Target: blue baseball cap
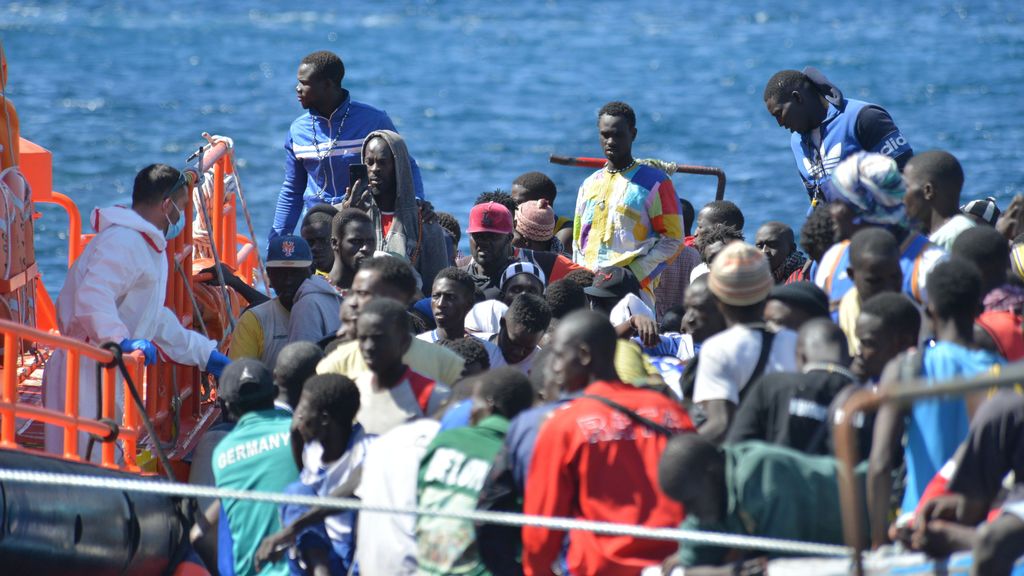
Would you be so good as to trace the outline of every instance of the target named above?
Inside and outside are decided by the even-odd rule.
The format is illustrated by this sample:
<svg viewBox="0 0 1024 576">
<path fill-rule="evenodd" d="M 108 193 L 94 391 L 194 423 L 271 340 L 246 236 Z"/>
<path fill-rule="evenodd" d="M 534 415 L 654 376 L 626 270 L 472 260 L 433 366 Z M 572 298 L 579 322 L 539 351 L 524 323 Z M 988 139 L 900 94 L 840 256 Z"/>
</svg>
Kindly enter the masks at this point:
<svg viewBox="0 0 1024 576">
<path fill-rule="evenodd" d="M 282 235 L 271 239 L 267 254 L 266 267 L 291 268 L 297 268 L 308 267 L 312 265 L 312 257 L 311 250 L 307 242 L 299 236 L 293 235 Z"/>
</svg>

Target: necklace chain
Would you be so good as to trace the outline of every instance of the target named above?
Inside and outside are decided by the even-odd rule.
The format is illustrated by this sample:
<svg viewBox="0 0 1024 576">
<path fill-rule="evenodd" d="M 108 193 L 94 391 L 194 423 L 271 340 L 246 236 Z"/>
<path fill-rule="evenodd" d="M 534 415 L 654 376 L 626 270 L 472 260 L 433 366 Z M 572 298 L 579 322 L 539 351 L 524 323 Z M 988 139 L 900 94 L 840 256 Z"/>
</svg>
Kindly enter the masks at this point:
<svg viewBox="0 0 1024 576">
<path fill-rule="evenodd" d="M 630 164 L 625 167 L 620 169 L 616 169 L 612 168 L 610 163 L 606 163 L 605 169 L 608 173 L 615 174 L 621 173 L 627 171 L 637 164 L 637 161 L 634 159 Z"/>
<path fill-rule="evenodd" d="M 323 162 L 329 156 L 337 142 L 341 139 L 342 131 L 351 109 L 351 103 L 349 103 L 342 118 L 338 128 L 333 138 L 327 143 L 326 150 L 321 152 L 316 135 L 316 122 L 313 114 L 310 114 L 313 144 L 318 163 L 323 174 L 323 184 L 314 181 L 319 189 L 314 193 L 319 200 L 327 201 L 327 197 L 326 193 L 328 180 L 326 173 L 322 170 Z M 330 129 L 331 121 L 328 117 L 328 128 Z M 338 194 L 334 193 L 331 198 L 337 198 Z"/>
</svg>

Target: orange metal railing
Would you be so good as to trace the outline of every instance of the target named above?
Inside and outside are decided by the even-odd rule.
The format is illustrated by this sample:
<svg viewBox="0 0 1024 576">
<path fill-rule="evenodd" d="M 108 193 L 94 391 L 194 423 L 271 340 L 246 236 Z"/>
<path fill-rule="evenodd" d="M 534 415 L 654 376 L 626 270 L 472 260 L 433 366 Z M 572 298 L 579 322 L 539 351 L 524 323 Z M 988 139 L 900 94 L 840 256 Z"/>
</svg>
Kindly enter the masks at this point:
<svg viewBox="0 0 1024 576">
<path fill-rule="evenodd" d="M 15 418 L 28 418 L 65 428 L 64 458 L 78 460 L 78 432 L 107 436 L 112 428 L 105 423 L 78 415 L 78 371 L 82 356 L 104 364 L 113 358 L 109 352 L 84 343 L 48 333 L 57 329 L 54 305 L 44 288 L 37 290 L 37 329 L 9 322 L 0 323 L 5 340 L 26 340 L 67 350 L 68 387 L 66 409 L 61 413 L 18 402 L 16 369 L 19 349 L 9 346 L 4 349 L 5 366 L 13 368 L 3 372 L 3 396 L 0 405 L 0 446 L 15 447 Z M 167 447 L 172 460 L 190 451 L 199 435 L 212 420 L 217 410 L 212 404 L 203 407 L 204 386 L 197 368 L 160 360 L 156 365 L 144 367 L 139 360 L 125 356 L 133 371 L 133 379 L 143 395 L 146 412 L 151 416 L 157 435 L 153 440 Z M 190 199 L 200 173 L 213 172 L 213 192 L 208 202 L 210 222 L 205 222 L 212 248 L 216 250 L 222 262 L 236 270 L 239 276 L 251 283 L 259 266 L 259 257 L 252 241 L 237 231 L 237 196 L 225 192 L 224 177 L 235 172 L 233 150 L 225 141 L 216 141 L 205 148 L 201 165 L 186 170 Z M 22 159 L 34 202 L 57 204 L 68 214 L 68 268 L 78 259 L 92 235 L 82 233 L 82 216 L 73 199 L 52 189 L 52 154 L 47 150 L 22 138 Z M 197 329 L 191 289 L 196 281 L 193 265 L 193 227 L 187 224 L 181 235 L 169 243 L 166 251 L 169 270 L 165 304 L 186 328 Z M 139 413 L 126 396 L 124 419 L 118 438 L 124 445 L 125 469 L 137 471 L 136 451 L 139 434 Z M 115 368 L 104 368 L 102 372 L 103 418 L 114 418 L 114 404 Z M 113 443 L 102 443 L 103 466 L 116 467 Z M 183 215 L 190 224 L 194 219 L 195 208 L 190 200 Z M 233 312 L 239 314 L 240 308 L 235 306 Z"/>
<path fill-rule="evenodd" d="M 1013 364 L 973 378 L 959 378 L 937 383 L 931 383 L 924 379 L 903 383 L 898 387 L 862 388 L 846 398 L 835 412 L 833 420 L 834 448 L 839 467 L 840 502 L 843 519 L 844 542 L 855 550 L 852 574 L 859 576 L 864 574 L 861 555 L 868 547 L 868 542 L 864 539 L 866 519 L 863 515 L 865 496 L 859 483 L 855 482 L 854 468 L 863 456 L 858 453 L 857 437 L 853 424 L 858 414 L 877 411 L 884 404 L 897 403 L 907 406 L 918 400 L 943 396 L 962 396 L 969 393 L 1018 386 L 1024 381 L 1024 364 Z"/>
<path fill-rule="evenodd" d="M 30 419 L 61 428 L 63 432 L 63 459 L 80 461 L 79 433 L 93 434 L 102 438 L 110 436 L 115 430 L 109 423 L 79 415 L 79 369 L 83 357 L 102 364 L 111 364 L 115 357 L 111 352 L 77 340 L 45 332 L 14 322 L 0 320 L 0 332 L 3 336 L 4 350 L 4 365 L 0 395 L 0 448 L 20 449 L 16 436 L 16 418 Z M 66 351 L 65 409 L 61 412 L 20 402 L 17 371 L 20 343 L 23 339 Z M 121 443 L 124 461 L 118 462 L 114 442 L 102 442 L 100 463 L 103 467 L 134 472 L 141 471 L 135 461 L 140 435 L 140 418 L 138 409 L 130 400 L 131 396 L 125 382 L 125 403 L 119 419 L 116 408 L 117 367 L 101 367 L 102 375 L 100 386 L 102 396 L 101 411 L 102 419 L 118 423 L 116 441 Z M 123 357 L 134 382 L 141 382 L 144 360 L 140 352 Z"/>
</svg>

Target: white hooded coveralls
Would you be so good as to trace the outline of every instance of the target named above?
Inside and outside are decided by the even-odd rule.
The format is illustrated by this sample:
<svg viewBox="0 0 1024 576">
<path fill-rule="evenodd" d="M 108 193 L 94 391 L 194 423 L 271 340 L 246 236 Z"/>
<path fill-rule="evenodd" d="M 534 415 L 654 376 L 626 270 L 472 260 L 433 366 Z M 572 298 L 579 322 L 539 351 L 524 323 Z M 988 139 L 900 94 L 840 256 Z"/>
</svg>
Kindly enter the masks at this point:
<svg viewBox="0 0 1024 576">
<path fill-rule="evenodd" d="M 174 362 L 204 368 L 217 343 L 183 327 L 173 312 L 165 306 L 168 270 L 166 250 L 167 242 L 162 232 L 130 208 L 116 206 L 93 210 L 90 221 L 97 233 L 71 268 L 56 302 L 57 324 L 62 335 L 96 345 L 128 339 L 148 339 Z M 65 354 L 58 349 L 47 363 L 44 375 L 44 403 L 47 408 L 63 411 L 65 403 Z M 95 418 L 97 414 L 96 363 L 82 356 L 79 373 L 79 416 Z M 63 443 L 62 429 L 47 425 L 46 430 L 47 452 L 60 453 Z M 123 386 L 118 385 L 116 403 L 119 417 L 123 406 Z M 83 435 L 79 442 L 81 454 L 85 453 L 87 436 Z M 100 450 L 95 446 L 92 457 L 97 458 Z"/>
</svg>

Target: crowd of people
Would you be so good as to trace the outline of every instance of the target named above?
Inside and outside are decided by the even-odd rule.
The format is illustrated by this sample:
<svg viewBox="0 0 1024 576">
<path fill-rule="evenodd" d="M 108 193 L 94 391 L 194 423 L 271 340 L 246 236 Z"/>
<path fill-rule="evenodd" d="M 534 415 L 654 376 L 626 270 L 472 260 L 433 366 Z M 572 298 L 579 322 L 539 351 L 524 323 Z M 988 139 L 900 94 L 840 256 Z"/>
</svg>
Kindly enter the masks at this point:
<svg viewBox="0 0 1024 576">
<path fill-rule="evenodd" d="M 779 220 L 758 223 L 751 244 L 744 235 L 750 214 L 728 199 L 696 207 L 676 194 L 667 163 L 633 158 L 638 118 L 628 103 L 610 101 L 596 114 L 596 133 L 608 163 L 580 183 L 573 214 L 555 214 L 556 185 L 540 171 L 522 174 L 504 190 L 482 193 L 462 224 L 423 185 L 409 147 L 382 110 L 351 100 L 338 56 L 318 51 L 301 60 L 296 91 L 306 112 L 292 123 L 286 143 L 287 162 L 265 261 L 274 297 L 269 299 L 223 268 L 227 284 L 248 301 L 223 357 L 208 340 L 140 310 L 153 302 L 165 277 L 118 279 L 116 271 L 157 269 L 164 242 L 182 228 L 183 183 L 173 169 L 155 164 L 139 173 L 131 209 L 97 213 L 101 232 L 82 257 L 111 260 L 74 269 L 57 305 L 64 333 L 156 353 L 218 373 L 222 420 L 202 438 L 193 456 L 192 481 L 226 488 L 357 498 L 369 506 L 416 507 L 438 512 L 501 511 L 658 527 L 677 527 L 832 544 L 844 543 L 831 415 L 851 392 L 976 376 L 1024 358 L 1024 245 L 1021 196 L 1001 211 L 993 197 L 963 202 L 964 172 L 953 154 L 938 150 L 915 153 L 885 108 L 845 97 L 818 69 L 780 71 L 766 83 L 766 110 L 789 131 L 798 173 L 807 191 L 805 222 L 798 232 Z M 638 574 L 645 570 L 693 574 L 758 574 L 769 554 L 707 545 L 473 522 L 442 516 L 347 511 L 227 499 L 211 502 L 192 534 L 197 552 L 222 574 Z M 885 406 L 856 420 L 860 483 L 868 496 L 864 536 L 875 548 L 892 543 L 938 556 L 973 548 L 977 573 L 1004 574 L 1024 549 L 1024 507 L 1011 473 L 1023 465 L 1024 401 L 1010 392 Z M 89 251 L 99 242 L 130 242 L 149 259 L 135 262 Z M 470 252 L 458 250 L 465 233 Z"/>
</svg>

